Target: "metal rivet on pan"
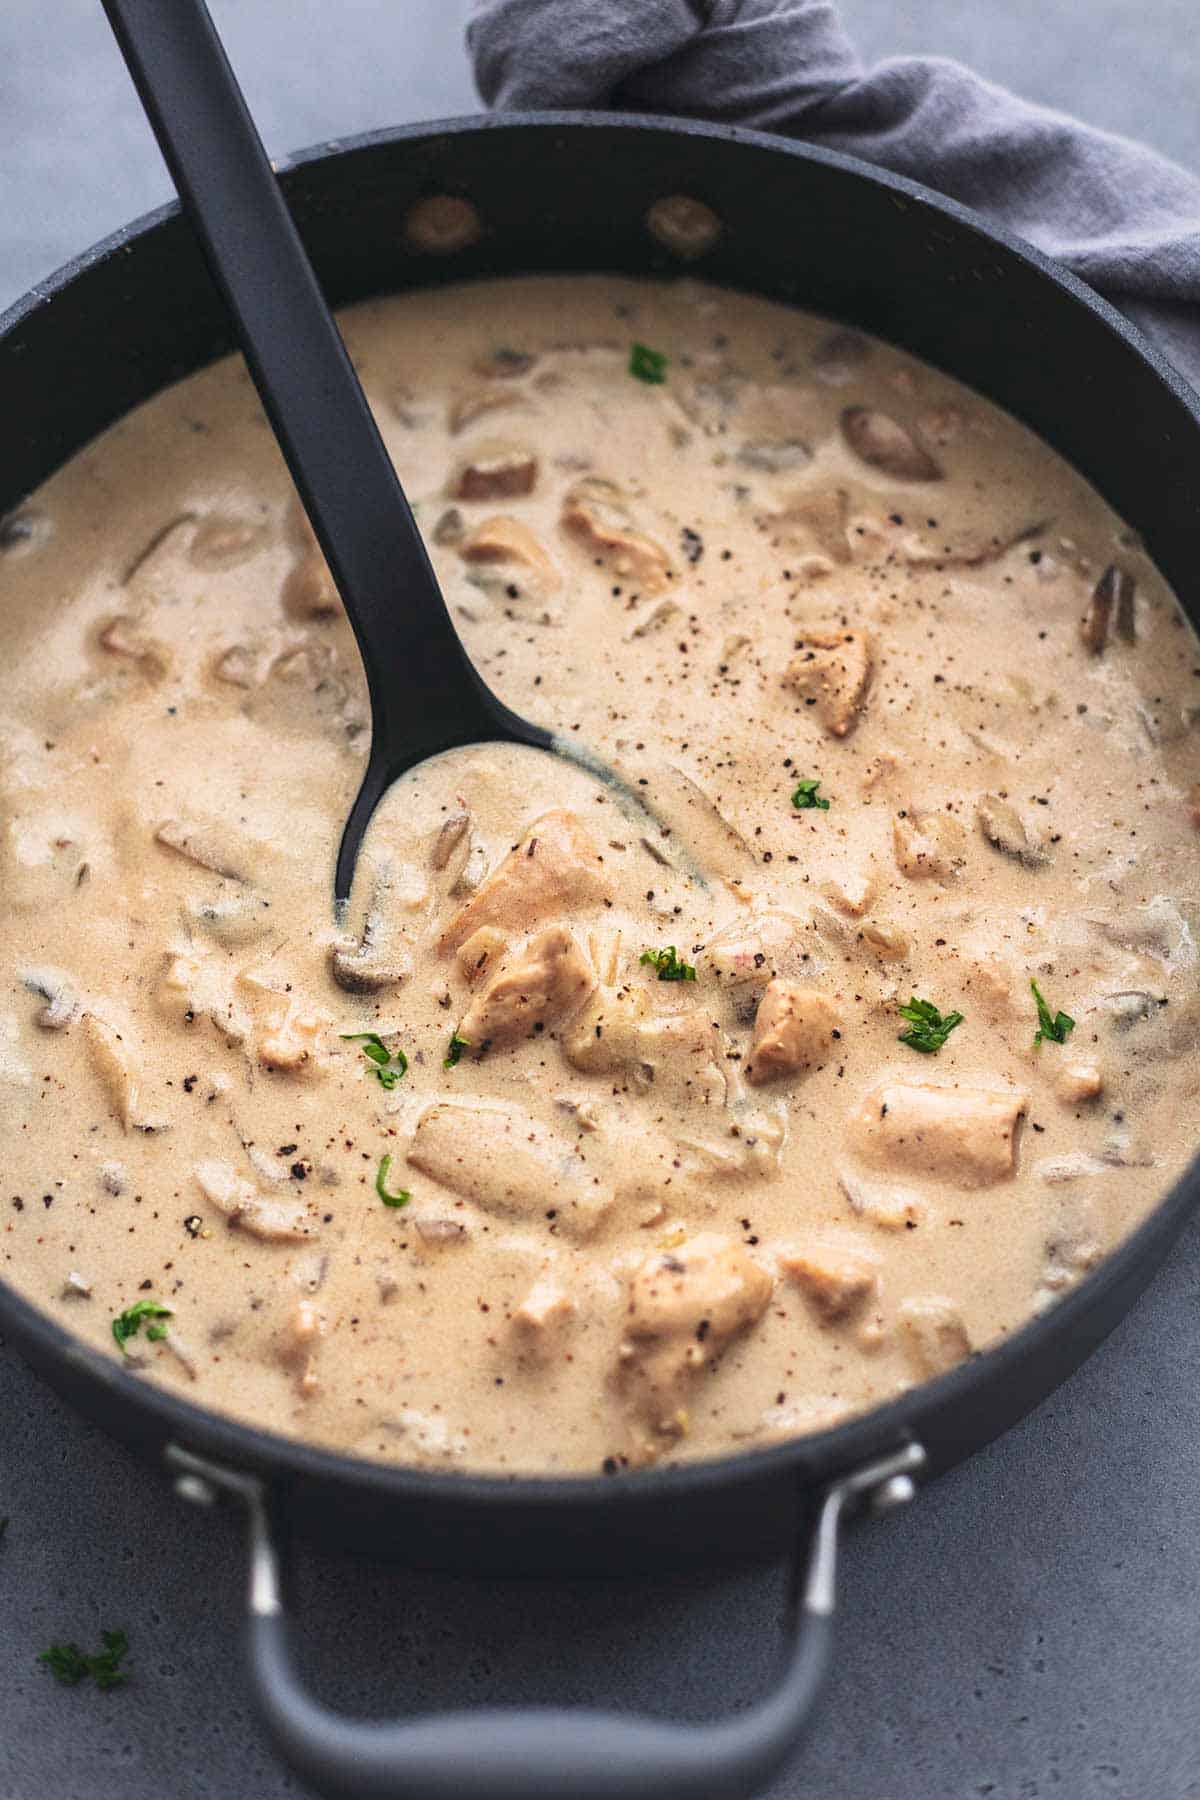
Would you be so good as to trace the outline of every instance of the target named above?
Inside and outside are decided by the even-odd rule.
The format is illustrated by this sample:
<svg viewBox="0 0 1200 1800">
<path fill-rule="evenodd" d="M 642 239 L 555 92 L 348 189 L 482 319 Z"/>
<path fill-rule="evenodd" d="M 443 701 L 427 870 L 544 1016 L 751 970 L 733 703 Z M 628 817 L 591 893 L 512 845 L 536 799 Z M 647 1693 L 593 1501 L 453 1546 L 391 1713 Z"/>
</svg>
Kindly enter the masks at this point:
<svg viewBox="0 0 1200 1800">
<path fill-rule="evenodd" d="M 470 201 L 451 195 L 435 195 L 416 202 L 408 211 L 405 221 L 406 236 L 413 248 L 428 254 L 450 254 L 466 248 L 477 241 L 482 233 L 482 222 L 477 209 Z"/>
<path fill-rule="evenodd" d="M 664 247 L 683 260 L 695 259 L 710 250 L 722 233 L 722 223 L 716 213 L 705 203 L 685 195 L 670 195 L 655 201 L 646 212 L 645 221 L 648 230 Z"/>
<path fill-rule="evenodd" d="M 871 1495 L 869 1503 L 871 1511 L 878 1514 L 886 1512 L 908 1503 L 915 1497 L 916 1489 L 913 1479 L 905 1474 L 898 1474 L 887 1480 Z"/>
</svg>

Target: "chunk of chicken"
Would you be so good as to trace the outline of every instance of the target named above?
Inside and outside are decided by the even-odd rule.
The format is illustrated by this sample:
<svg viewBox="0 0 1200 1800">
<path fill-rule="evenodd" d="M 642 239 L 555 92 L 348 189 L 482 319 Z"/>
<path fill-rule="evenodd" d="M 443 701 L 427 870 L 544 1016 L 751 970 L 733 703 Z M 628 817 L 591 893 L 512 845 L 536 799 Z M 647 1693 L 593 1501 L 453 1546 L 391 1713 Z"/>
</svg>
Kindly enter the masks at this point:
<svg viewBox="0 0 1200 1800">
<path fill-rule="evenodd" d="M 561 577 L 554 562 L 536 534 L 524 523 L 506 515 L 495 515 L 484 520 L 462 539 L 459 556 L 471 567 L 496 571 L 496 592 L 515 586 L 517 598 L 523 594 L 532 599 L 546 599 L 561 587 Z"/>
<path fill-rule="evenodd" d="M 484 880 L 472 897 L 451 917 L 438 938 L 438 950 L 444 954 L 456 948 L 483 925 L 490 925 L 523 932 L 543 918 L 596 903 L 610 895 L 610 885 L 593 838 L 574 813 L 557 808 L 536 819 L 520 842 Z"/>
<path fill-rule="evenodd" d="M 93 1066 L 108 1094 L 110 1101 L 124 1131 L 156 1132 L 166 1128 L 167 1121 L 161 1116 L 152 1114 L 144 1103 L 142 1092 L 144 1073 L 141 1056 L 126 1034 L 90 1012 L 83 1017 L 82 1031 Z"/>
<path fill-rule="evenodd" d="M 295 1073 L 311 1064 L 319 1052 L 324 1034 L 332 1019 L 328 1012 L 312 1009 L 302 1009 L 289 1006 L 277 1010 L 269 1017 L 257 1043 L 257 1059 L 265 1068 Z"/>
<path fill-rule="evenodd" d="M 854 1213 L 876 1227 L 891 1231 L 914 1229 L 924 1218 L 927 1210 L 925 1200 L 915 1191 L 901 1186 L 864 1182 L 848 1170 L 838 1169 L 838 1183 Z"/>
<path fill-rule="evenodd" d="M 815 1244 L 803 1249 L 782 1251 L 779 1258 L 779 1269 L 801 1288 L 824 1323 L 839 1324 L 859 1311 L 876 1292 L 879 1284 L 878 1272 L 867 1255 L 830 1245 Z"/>
<path fill-rule="evenodd" d="M 959 1309 L 952 1301 L 938 1296 L 919 1296 L 905 1300 L 898 1310 L 897 1322 L 911 1360 L 923 1378 L 932 1378 L 949 1370 L 967 1357 L 971 1350 L 970 1338 Z"/>
<path fill-rule="evenodd" d="M 566 926 L 556 924 L 543 929 L 495 971 L 471 1004 L 458 1027 L 458 1035 L 478 1050 L 510 1044 L 576 1013 L 597 983 L 590 961 Z"/>
<path fill-rule="evenodd" d="M 674 574 L 666 551 L 651 538 L 632 527 L 623 494 L 617 484 L 599 477 L 588 477 L 573 485 L 565 496 L 561 521 L 564 530 L 607 563 L 614 575 L 635 585 L 638 590 L 652 596 L 669 586 Z"/>
<path fill-rule="evenodd" d="M 497 927 L 483 926 L 476 931 L 459 947 L 456 959 L 461 972 L 468 983 L 473 985 L 497 967 L 507 948 L 507 937 Z"/>
<path fill-rule="evenodd" d="M 770 1301 L 772 1278 L 737 1241 L 718 1232 L 703 1232 L 666 1252 L 655 1252 L 643 1260 L 632 1276 L 623 1334 L 618 1355 L 618 1384 L 630 1403 L 638 1424 L 661 1436 L 680 1436 L 686 1429 L 685 1401 L 694 1379 L 706 1365 L 711 1367 L 732 1339 L 758 1322 Z M 644 1445 L 645 1452 L 653 1454 L 653 1442 Z"/>
<path fill-rule="evenodd" d="M 665 1104 L 670 1097 L 710 1099 L 724 1094 L 724 1080 L 716 1060 L 726 1047 L 723 1035 L 708 1015 L 698 1009 L 657 1017 L 650 1014 L 648 1003 L 639 992 L 599 986 L 562 1036 L 562 1048 L 568 1062 L 583 1073 L 623 1076 L 639 1093 L 656 1084 L 663 1090 L 659 1100 Z"/>
<path fill-rule="evenodd" d="M 796 651 L 782 680 L 814 708 L 821 725 L 834 736 L 844 737 L 852 730 L 864 706 L 872 677 L 873 657 L 868 633 L 852 630 L 809 631 L 796 645 Z"/>
<path fill-rule="evenodd" d="M 478 445 L 457 467 L 449 483 L 448 492 L 452 498 L 473 501 L 523 497 L 533 492 L 538 470 L 538 460 L 534 451 L 506 442 L 490 441 Z"/>
<path fill-rule="evenodd" d="M 1056 1093 L 1063 1103 L 1069 1105 L 1089 1102 L 1097 1098 L 1103 1090 L 1104 1084 L 1103 1072 L 1096 1062 L 1089 1060 L 1077 1060 L 1065 1064 L 1058 1070 L 1055 1082 Z"/>
<path fill-rule="evenodd" d="M 859 1153 L 870 1162 L 890 1170 L 903 1169 L 968 1188 L 986 1185 L 1011 1177 L 1015 1169 L 1017 1124 L 1029 1104 L 1026 1094 L 1010 1089 L 939 1085 L 929 1082 L 883 1081 L 867 1094 L 850 1120 L 850 1135 Z"/>
<path fill-rule="evenodd" d="M 821 1066 L 829 1057 L 840 1031 L 840 1018 L 830 998 L 820 990 L 776 977 L 768 984 L 757 1011 L 746 1070 L 748 1081 L 756 1085 Z"/>
<path fill-rule="evenodd" d="M 607 1183 L 591 1170 L 580 1145 L 567 1143 L 522 1109 L 513 1105 L 435 1102 L 420 1117 L 406 1160 L 415 1168 L 491 1213 L 522 1219 L 545 1219 L 551 1227 L 579 1240 L 593 1235 L 612 1207 L 613 1195 Z"/>
<path fill-rule="evenodd" d="M 928 879 L 945 886 L 957 878 L 966 860 L 967 833 L 959 821 L 947 813 L 907 811 L 893 818 L 893 844 L 897 866 L 906 877 L 915 880 Z"/>
<path fill-rule="evenodd" d="M 704 975 L 714 977 L 731 998 L 736 1016 L 745 1023 L 751 1022 L 760 995 L 774 975 L 799 972 L 806 922 L 798 915 L 771 909 L 741 915 L 715 933 L 697 956 L 697 965 Z"/>
<path fill-rule="evenodd" d="M 575 1302 L 567 1291 L 550 1276 L 541 1276 L 533 1285 L 513 1314 L 513 1324 L 522 1349 L 537 1356 L 548 1356 L 559 1339 L 566 1325 L 576 1311 Z"/>
<path fill-rule="evenodd" d="M 207 1159 L 195 1165 L 194 1176 L 205 1198 L 236 1226 L 254 1236 L 267 1241 L 303 1240 L 319 1234 L 303 1203 L 278 1198 L 264 1198 L 253 1183 L 239 1176 L 233 1165 L 223 1159 Z"/>
</svg>

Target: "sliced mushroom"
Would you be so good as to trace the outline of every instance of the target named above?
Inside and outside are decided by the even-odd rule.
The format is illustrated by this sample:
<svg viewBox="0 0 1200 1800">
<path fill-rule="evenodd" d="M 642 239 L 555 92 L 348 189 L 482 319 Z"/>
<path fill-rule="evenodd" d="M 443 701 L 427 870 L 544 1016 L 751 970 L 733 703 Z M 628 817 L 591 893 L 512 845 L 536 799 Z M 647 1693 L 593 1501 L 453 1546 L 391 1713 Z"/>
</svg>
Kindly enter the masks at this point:
<svg viewBox="0 0 1200 1800">
<path fill-rule="evenodd" d="M 870 467 L 899 480 L 929 482 L 942 479 L 942 471 L 932 456 L 913 435 L 887 414 L 862 406 L 844 409 L 840 420 L 843 437 L 853 453 Z"/>
<path fill-rule="evenodd" d="M 1136 641 L 1135 593 L 1136 587 L 1133 577 L 1115 563 L 1105 569 L 1094 589 L 1080 627 L 1082 640 L 1086 649 L 1094 655 L 1099 655 L 1107 645 L 1115 613 L 1115 626 L 1118 636 L 1128 644 Z"/>
<path fill-rule="evenodd" d="M 478 357 L 473 365 L 477 373 L 489 380 L 497 379 L 504 380 L 516 379 L 531 373 L 539 361 L 537 353 L 508 346 L 498 346 Z"/>
<path fill-rule="evenodd" d="M 170 653 L 165 646 L 142 631 L 136 620 L 127 615 L 119 615 L 108 621 L 100 631 L 98 641 L 104 650 L 138 664 L 147 679 L 157 681 L 169 673 L 171 665 Z"/>
<path fill-rule="evenodd" d="M 862 366 L 870 355 L 872 347 L 867 339 L 850 330 L 839 330 L 822 340 L 812 353 L 811 362 L 814 373 L 818 379 L 831 386 L 843 385 L 857 378 Z"/>
<path fill-rule="evenodd" d="M 325 619 L 335 617 L 343 612 L 342 602 L 331 572 L 320 551 L 315 549 L 295 563 L 285 580 L 281 595 L 283 607 L 292 616 L 304 619 Z"/>
<path fill-rule="evenodd" d="M 465 533 L 465 526 L 462 514 L 457 507 L 450 507 L 443 511 L 433 527 L 432 536 L 434 543 L 440 545 L 457 545 L 461 542 Z"/>
<path fill-rule="evenodd" d="M 459 464 L 450 480 L 448 490 L 452 498 L 470 501 L 523 497 L 533 492 L 538 470 L 538 459 L 533 451 L 505 442 L 495 441 L 478 445 L 472 453 Z"/>
<path fill-rule="evenodd" d="M 1027 828 L 1014 807 L 998 794 L 983 794 L 976 803 L 976 819 L 984 837 L 995 849 L 1031 870 L 1042 868 L 1051 860 L 1048 851 L 1031 840 Z"/>
<path fill-rule="evenodd" d="M 737 452 L 737 461 L 747 467 L 773 475 L 793 472 L 813 460 L 810 446 L 797 437 L 773 441 L 756 441 L 743 443 Z"/>
<path fill-rule="evenodd" d="M 93 1065 L 108 1094 L 123 1129 L 152 1133 L 165 1129 L 167 1122 L 160 1116 L 151 1115 L 143 1104 L 141 1092 L 143 1069 L 141 1056 L 126 1035 L 91 1012 L 84 1014 L 82 1028 Z"/>
<path fill-rule="evenodd" d="M 530 411 L 532 403 L 526 394 L 508 387 L 491 385 L 482 387 L 475 387 L 457 396 L 451 401 L 448 411 L 448 425 L 451 433 L 456 435 L 481 418 L 503 411 Z"/>
<path fill-rule="evenodd" d="M 184 819 L 173 818 L 163 821 L 154 831 L 155 840 L 188 860 L 225 878 L 237 882 L 245 882 L 248 878 L 244 868 L 245 852 L 230 842 L 228 834 L 217 826 Z"/>
<path fill-rule="evenodd" d="M 864 706 L 871 679 L 873 663 L 871 642 L 867 633 L 854 630 L 810 631 L 796 645 L 796 651 L 783 677 L 784 683 L 814 708 L 823 727 L 836 737 L 844 737 L 852 730 Z"/>
<path fill-rule="evenodd" d="M 27 990 L 43 999 L 45 1004 L 36 1016 L 37 1025 L 47 1030 L 62 1030 L 69 1026 L 80 1009 L 81 1001 L 68 976 L 62 970 L 48 966 L 39 966 L 20 970 L 20 979 Z"/>
<path fill-rule="evenodd" d="M 330 967 L 334 980 L 343 991 L 356 994 L 372 993 L 401 984 L 411 973 L 412 961 L 408 946 L 402 942 L 397 943 L 387 924 L 381 895 L 378 891 L 365 917 L 361 938 L 357 941 L 350 937 L 340 939 L 330 947 Z"/>
<path fill-rule="evenodd" d="M 454 852 L 462 842 L 471 826 L 471 814 L 465 810 L 460 810 L 448 816 L 441 826 L 435 839 L 430 858 L 432 868 L 436 871 L 444 871 Z"/>
<path fill-rule="evenodd" d="M 226 946 L 250 944 L 265 936 L 270 927 L 270 904 L 266 897 L 254 889 L 239 883 L 230 891 L 221 890 L 211 899 L 185 901 L 183 912 L 190 924 Z"/>
<path fill-rule="evenodd" d="M 267 1241 L 292 1241 L 308 1239 L 318 1235 L 318 1228 L 311 1220 L 306 1207 L 301 1203 L 274 1197 L 264 1198 L 253 1183 L 239 1176 L 233 1165 L 221 1159 L 207 1159 L 195 1165 L 194 1176 L 205 1198 L 236 1226 L 252 1235 Z"/>
</svg>

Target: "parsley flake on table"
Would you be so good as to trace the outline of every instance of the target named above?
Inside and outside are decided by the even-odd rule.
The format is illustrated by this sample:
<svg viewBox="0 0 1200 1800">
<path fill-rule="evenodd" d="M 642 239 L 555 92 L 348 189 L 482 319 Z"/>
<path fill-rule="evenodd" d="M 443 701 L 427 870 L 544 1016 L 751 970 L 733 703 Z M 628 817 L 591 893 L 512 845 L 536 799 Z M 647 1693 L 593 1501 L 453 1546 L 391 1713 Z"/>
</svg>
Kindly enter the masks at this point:
<svg viewBox="0 0 1200 1800">
<path fill-rule="evenodd" d="M 83 1654 L 75 1643 L 57 1644 L 40 1653 L 37 1660 L 48 1667 L 60 1683 L 71 1686 L 77 1685 L 90 1675 L 100 1689 L 107 1690 L 124 1682 L 129 1672 L 119 1667 L 129 1648 L 125 1631 L 119 1629 L 101 1633 L 104 1649 L 94 1655 Z"/>
<path fill-rule="evenodd" d="M 922 1054 L 934 1054 L 942 1048 L 951 1032 L 964 1021 L 964 1015 L 956 1011 L 943 1015 L 935 1004 L 927 1000 L 920 1000 L 913 996 L 907 1005 L 901 1005 L 898 1009 L 902 1017 L 909 1021 L 909 1028 L 899 1034 L 899 1040 Z"/>
<path fill-rule="evenodd" d="M 452 1070 L 460 1061 L 463 1051 L 471 1047 L 469 1042 L 461 1037 L 455 1032 L 451 1036 L 446 1056 L 443 1060 L 443 1068 Z"/>
<path fill-rule="evenodd" d="M 410 1191 L 402 1189 L 390 1192 L 387 1184 L 392 1160 L 391 1154 L 385 1154 L 381 1159 L 376 1176 L 375 1187 L 377 1193 L 385 1206 L 392 1208 L 401 1208 L 407 1205 L 412 1197 Z"/>
<path fill-rule="evenodd" d="M 154 1300 L 147 1299 L 137 1302 L 113 1319 L 111 1327 L 113 1336 L 123 1354 L 128 1355 L 127 1342 L 137 1335 L 143 1323 L 173 1317 L 172 1310 Z M 147 1329 L 147 1337 L 152 1341 L 160 1341 L 167 1336 L 166 1327 L 150 1323 Z"/>
<path fill-rule="evenodd" d="M 1035 1046 L 1047 1041 L 1064 1044 L 1075 1026 L 1075 1019 L 1061 1011 L 1052 1016 L 1035 979 L 1031 979 L 1031 989 L 1036 1001 L 1039 1025 L 1034 1037 Z"/>
<path fill-rule="evenodd" d="M 666 354 L 655 350 L 643 344 L 635 342 L 631 347 L 629 366 L 629 373 L 635 378 L 647 384 L 656 385 L 665 383 L 668 358 Z"/>
<path fill-rule="evenodd" d="M 830 810 L 830 800 L 819 796 L 817 791 L 821 784 L 820 778 L 804 778 L 799 781 L 791 797 L 792 806 L 798 810 L 813 809 Z"/>
<path fill-rule="evenodd" d="M 349 1034 L 341 1034 L 343 1041 L 360 1042 L 362 1046 L 362 1053 L 371 1066 L 368 1072 L 374 1075 L 383 1089 L 390 1091 L 407 1072 L 408 1060 L 403 1050 L 390 1051 L 378 1034 L 371 1032 Z"/>
</svg>

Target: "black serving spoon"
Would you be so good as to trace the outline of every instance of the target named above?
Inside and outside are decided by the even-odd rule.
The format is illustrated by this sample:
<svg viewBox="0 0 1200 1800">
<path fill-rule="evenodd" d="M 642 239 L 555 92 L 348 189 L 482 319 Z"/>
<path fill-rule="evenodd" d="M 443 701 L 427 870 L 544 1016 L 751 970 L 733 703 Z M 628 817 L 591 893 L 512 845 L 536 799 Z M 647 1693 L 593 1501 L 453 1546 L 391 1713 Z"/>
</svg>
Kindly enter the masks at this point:
<svg viewBox="0 0 1200 1800">
<path fill-rule="evenodd" d="M 333 890 L 339 912 L 348 904 L 358 849 L 379 799 L 399 775 L 437 752 L 484 740 L 502 740 L 569 755 L 647 812 L 644 800 L 583 752 L 513 712 L 491 692 L 468 658 L 452 622 L 422 539 L 347 352 L 320 289 L 204 0 L 102 0 L 116 37 L 183 204 L 233 316 L 248 367 L 340 593 L 359 645 L 370 695 L 373 734 L 366 771 L 342 834 Z"/>
</svg>

